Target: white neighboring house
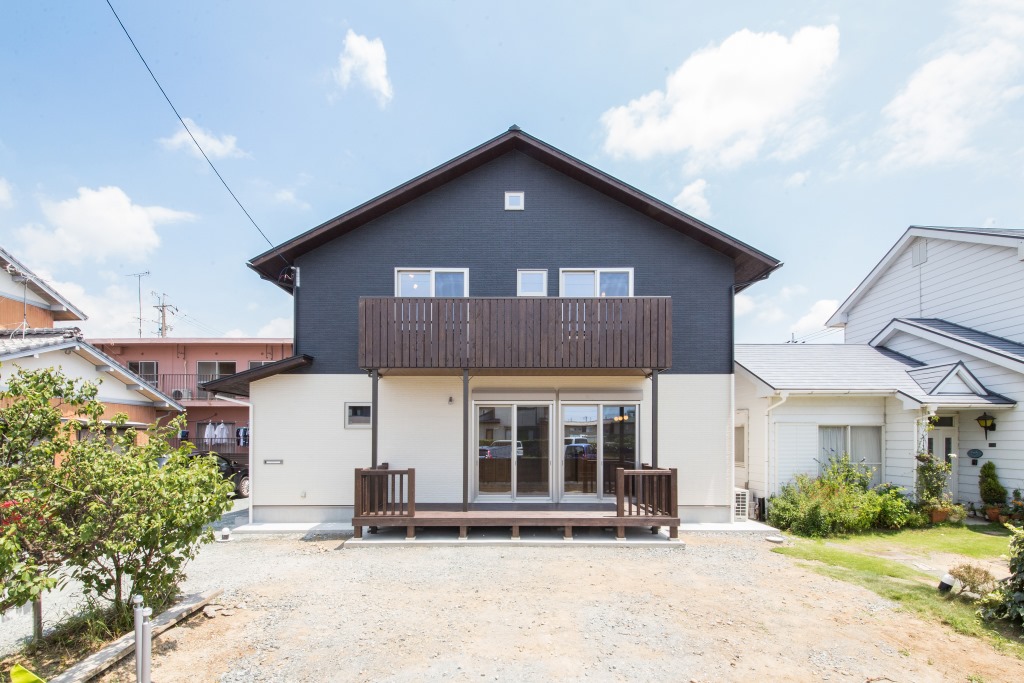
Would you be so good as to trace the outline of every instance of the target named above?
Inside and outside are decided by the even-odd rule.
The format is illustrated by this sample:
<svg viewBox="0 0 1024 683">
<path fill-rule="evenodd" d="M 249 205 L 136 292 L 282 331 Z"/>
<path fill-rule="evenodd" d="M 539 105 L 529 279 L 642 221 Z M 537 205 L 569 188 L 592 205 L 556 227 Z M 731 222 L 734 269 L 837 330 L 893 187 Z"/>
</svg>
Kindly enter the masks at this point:
<svg viewBox="0 0 1024 683">
<path fill-rule="evenodd" d="M 950 487 L 955 499 L 963 503 L 980 501 L 977 482 L 980 464 L 992 460 L 1006 489 L 1024 488 L 1024 411 L 1017 405 L 1024 395 L 1024 231 L 976 228 L 911 227 L 831 317 L 828 326 L 846 328 L 844 345 L 738 345 L 736 349 L 736 487 L 749 488 L 755 497 L 771 496 L 798 473 L 815 474 L 827 455 L 840 450 L 877 468 L 876 481 L 892 483 L 913 491 L 916 453 L 924 449 L 939 455 L 958 454 Z M 994 429 L 984 430 L 977 420 L 983 415 L 994 417 Z"/>
</svg>

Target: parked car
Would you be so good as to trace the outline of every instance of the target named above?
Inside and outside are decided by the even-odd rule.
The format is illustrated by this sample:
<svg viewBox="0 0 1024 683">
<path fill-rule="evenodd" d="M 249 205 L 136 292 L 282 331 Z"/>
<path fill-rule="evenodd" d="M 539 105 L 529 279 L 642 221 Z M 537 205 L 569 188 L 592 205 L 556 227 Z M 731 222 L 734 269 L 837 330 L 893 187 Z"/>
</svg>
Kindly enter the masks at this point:
<svg viewBox="0 0 1024 683">
<path fill-rule="evenodd" d="M 511 449 L 512 440 L 494 440 L 491 445 L 493 447 L 500 448 L 504 447 L 505 448 Z M 516 441 L 516 457 L 522 457 L 524 453 L 524 449 L 522 441 Z M 505 458 L 510 456 L 501 456 Z"/>
<path fill-rule="evenodd" d="M 479 457 L 487 459 L 511 459 L 511 447 L 506 440 L 505 445 L 494 445 L 497 443 L 487 446 L 481 446 L 479 449 Z"/>
<path fill-rule="evenodd" d="M 564 448 L 564 457 L 567 459 L 576 459 L 595 460 L 597 453 L 596 448 L 593 444 L 587 443 L 575 443 L 573 444 L 567 444 Z"/>
<path fill-rule="evenodd" d="M 250 494 L 249 468 L 245 465 L 234 462 L 217 454 L 204 451 L 195 451 L 188 456 L 189 458 L 206 457 L 213 458 L 223 478 L 230 481 L 234 484 L 236 496 L 243 498 L 248 498 Z M 168 457 L 161 457 L 156 460 L 161 467 L 166 463 Z"/>
</svg>

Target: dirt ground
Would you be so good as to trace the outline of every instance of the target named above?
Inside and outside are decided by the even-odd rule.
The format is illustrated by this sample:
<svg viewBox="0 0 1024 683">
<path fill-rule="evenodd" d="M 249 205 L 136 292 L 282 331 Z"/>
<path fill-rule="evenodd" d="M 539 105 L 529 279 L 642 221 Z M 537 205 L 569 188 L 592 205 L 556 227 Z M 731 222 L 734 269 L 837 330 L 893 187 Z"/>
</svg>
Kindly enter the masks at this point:
<svg viewBox="0 0 1024 683">
<path fill-rule="evenodd" d="M 949 628 L 923 622 L 867 590 L 820 576 L 777 554 L 759 535 L 686 535 L 686 547 L 344 547 L 340 539 L 252 538 L 205 548 L 193 572 L 208 575 L 210 566 L 239 566 L 220 603 L 232 608 L 230 615 L 211 618 L 198 615 L 160 637 L 154 645 L 153 682 L 188 681 L 649 681 L 982 681 L 990 683 L 1024 680 L 1024 662 L 979 640 L 955 634 Z M 134 681 L 134 664 L 130 660 L 101 681 Z"/>
</svg>

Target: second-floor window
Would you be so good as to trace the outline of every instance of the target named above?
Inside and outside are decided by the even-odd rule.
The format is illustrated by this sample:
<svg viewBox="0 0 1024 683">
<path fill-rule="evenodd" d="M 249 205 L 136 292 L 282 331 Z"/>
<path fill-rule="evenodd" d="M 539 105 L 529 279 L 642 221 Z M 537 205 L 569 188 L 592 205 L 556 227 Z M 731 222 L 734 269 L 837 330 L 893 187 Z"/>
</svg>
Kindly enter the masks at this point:
<svg viewBox="0 0 1024 683">
<path fill-rule="evenodd" d="M 250 360 L 248 363 L 248 369 L 252 369 L 266 365 L 274 363 L 276 361 L 254 361 Z"/>
<path fill-rule="evenodd" d="M 134 373 L 151 385 L 156 386 L 158 381 L 158 361 L 128 361 L 128 370 Z"/>
<path fill-rule="evenodd" d="M 577 269 L 565 268 L 560 270 L 560 297 L 633 297 L 633 268 L 625 268 Z"/>
<path fill-rule="evenodd" d="M 431 269 L 396 268 L 395 285 L 395 295 L 399 297 L 465 297 L 469 295 L 468 274 L 468 269 L 435 268 Z"/>
<path fill-rule="evenodd" d="M 196 369 L 199 376 L 198 380 L 200 383 L 210 381 L 236 373 L 236 363 L 233 361 L 198 361 L 196 365 Z"/>
</svg>

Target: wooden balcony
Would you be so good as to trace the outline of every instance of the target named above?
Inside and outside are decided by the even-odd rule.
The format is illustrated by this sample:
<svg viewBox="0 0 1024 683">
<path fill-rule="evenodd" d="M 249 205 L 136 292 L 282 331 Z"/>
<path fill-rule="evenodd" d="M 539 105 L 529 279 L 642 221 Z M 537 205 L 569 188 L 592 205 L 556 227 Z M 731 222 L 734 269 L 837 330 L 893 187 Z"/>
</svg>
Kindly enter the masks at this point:
<svg viewBox="0 0 1024 683">
<path fill-rule="evenodd" d="M 476 370 L 629 371 L 671 368 L 672 334 L 672 309 L 670 297 L 588 298 L 390 298 L 363 297 L 359 303 L 359 364 L 363 369 L 437 371 L 467 368 Z"/>
</svg>

